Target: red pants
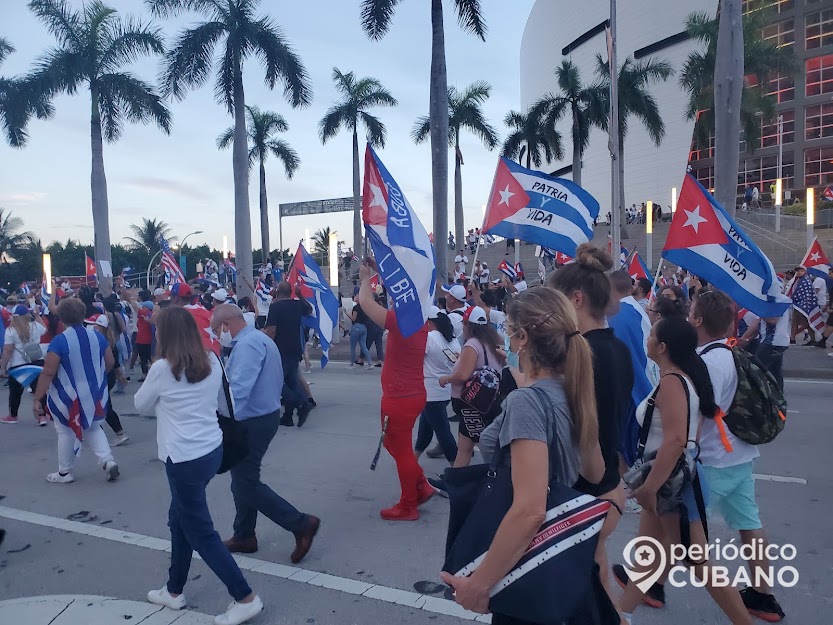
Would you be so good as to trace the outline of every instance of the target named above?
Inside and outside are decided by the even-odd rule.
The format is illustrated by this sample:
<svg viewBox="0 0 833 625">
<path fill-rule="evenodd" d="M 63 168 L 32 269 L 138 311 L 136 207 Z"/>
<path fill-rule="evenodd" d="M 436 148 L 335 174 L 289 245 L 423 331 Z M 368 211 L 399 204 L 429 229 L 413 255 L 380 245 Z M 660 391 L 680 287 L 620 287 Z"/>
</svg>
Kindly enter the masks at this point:
<svg viewBox="0 0 833 625">
<path fill-rule="evenodd" d="M 384 441 L 384 446 L 394 459 L 396 464 L 402 492 L 400 502 L 403 506 L 416 508 L 418 500 L 417 489 L 419 484 L 426 481 L 423 471 L 416 459 L 414 454 L 412 432 L 417 419 L 426 405 L 426 396 L 422 395 L 403 397 L 383 397 L 381 401 L 381 420 L 383 425 L 385 416 L 388 415 L 388 423 Z"/>
</svg>

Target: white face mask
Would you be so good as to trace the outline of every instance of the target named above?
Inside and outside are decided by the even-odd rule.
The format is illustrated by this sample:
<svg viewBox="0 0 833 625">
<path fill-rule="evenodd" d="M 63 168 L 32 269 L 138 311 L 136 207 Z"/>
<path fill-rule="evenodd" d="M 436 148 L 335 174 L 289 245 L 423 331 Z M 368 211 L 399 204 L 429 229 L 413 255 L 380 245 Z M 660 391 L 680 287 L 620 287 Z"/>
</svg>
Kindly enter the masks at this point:
<svg viewBox="0 0 833 625">
<path fill-rule="evenodd" d="M 232 336 L 229 330 L 223 330 L 220 335 L 219 341 L 222 347 L 228 348 L 232 348 Z"/>
</svg>

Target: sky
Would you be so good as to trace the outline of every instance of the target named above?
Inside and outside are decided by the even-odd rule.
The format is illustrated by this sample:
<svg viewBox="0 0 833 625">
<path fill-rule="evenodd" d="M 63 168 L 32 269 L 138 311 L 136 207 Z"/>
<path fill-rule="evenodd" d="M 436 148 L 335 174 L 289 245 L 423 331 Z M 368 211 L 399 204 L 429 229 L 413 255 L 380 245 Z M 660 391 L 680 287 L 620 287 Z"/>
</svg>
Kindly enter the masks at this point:
<svg viewBox="0 0 833 625">
<path fill-rule="evenodd" d="M 431 40 L 430 1 L 406 0 L 398 6 L 388 35 L 380 42 L 369 41 L 360 27 L 358 0 L 309 0 L 299 3 L 264 0 L 258 10 L 273 17 L 302 60 L 312 81 L 313 103 L 304 109 L 294 109 L 283 99 L 281 87 L 271 91 L 264 85 L 262 69 L 254 58 L 244 65 L 245 102 L 284 115 L 290 130 L 280 135 L 298 151 L 302 166 L 290 181 L 277 161 L 267 161 L 267 185 L 270 207 L 271 247 L 278 247 L 278 203 L 352 196 L 352 135 L 344 131 L 322 147 L 317 124 L 338 96 L 331 79 L 332 67 L 379 79 L 399 101 L 399 107 L 375 110 L 387 127 L 389 140 L 379 155 L 405 193 L 428 231 L 432 231 L 429 142 L 415 146 L 409 135 L 417 117 L 428 113 Z M 110 212 L 110 235 L 114 245 L 129 235 L 129 226 L 147 218 L 163 219 L 177 238 L 201 229 L 204 233 L 189 237 L 188 244 L 207 244 L 220 250 L 224 234 L 234 250 L 232 158 L 230 149 L 218 151 L 215 138 L 233 122 L 224 107 L 214 102 L 213 77 L 205 86 L 188 93 L 184 100 L 169 102 L 174 121 L 169 137 L 155 126 L 127 125 L 118 143 L 104 145 Z M 89 91 L 61 96 L 54 99 L 55 115 L 50 121 L 32 120 L 29 144 L 21 151 L 0 143 L 0 207 L 23 218 L 26 227 L 44 242 L 72 239 L 91 244 L 93 235 L 90 201 Z M 523 30 L 534 0 L 488 1 L 482 4 L 489 32 L 484 42 L 458 28 L 450 0 L 445 1 L 445 34 L 449 84 L 462 88 L 480 79 L 492 84 L 492 96 L 483 108 L 488 119 L 504 139 L 503 118 L 510 109 L 519 109 L 519 54 Z M 0 5 L 0 32 L 16 49 L 0 69 L 3 76 L 24 73 L 55 41 L 28 9 L 26 0 L 1 0 Z M 499 151 L 490 152 L 471 135 L 463 135 L 463 196 L 467 228 L 480 225 Z M 292 248 L 309 231 L 330 225 L 350 246 L 352 237 L 351 213 L 284 218 L 282 246 Z M 158 20 L 168 45 L 182 28 L 201 20 L 197 14 L 188 13 L 174 19 Z M 249 191 L 254 248 L 260 248 L 257 170 L 252 171 Z M 153 21 L 141 0 L 104 0 L 122 14 Z M 158 58 L 137 62 L 131 69 L 141 78 L 155 83 L 159 68 Z M 453 153 L 449 151 L 449 227 L 453 229 Z M 82 0 L 68 0 L 73 7 L 82 7 Z"/>
</svg>

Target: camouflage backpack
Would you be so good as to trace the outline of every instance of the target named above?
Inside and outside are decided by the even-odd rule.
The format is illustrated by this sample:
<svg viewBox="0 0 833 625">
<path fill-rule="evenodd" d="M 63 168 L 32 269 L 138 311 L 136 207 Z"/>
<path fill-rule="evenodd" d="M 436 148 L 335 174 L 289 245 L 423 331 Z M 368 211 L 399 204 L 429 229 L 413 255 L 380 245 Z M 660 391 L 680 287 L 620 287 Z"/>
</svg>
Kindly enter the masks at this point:
<svg viewBox="0 0 833 625">
<path fill-rule="evenodd" d="M 773 375 L 767 371 L 757 358 L 739 349 L 722 344 L 716 344 L 708 347 L 700 353 L 703 355 L 714 349 L 728 349 L 732 352 L 738 379 L 737 389 L 729 411 L 723 418 L 724 423 L 735 436 L 750 444 L 757 445 L 771 442 L 784 429 L 787 410 L 786 400 Z"/>
</svg>

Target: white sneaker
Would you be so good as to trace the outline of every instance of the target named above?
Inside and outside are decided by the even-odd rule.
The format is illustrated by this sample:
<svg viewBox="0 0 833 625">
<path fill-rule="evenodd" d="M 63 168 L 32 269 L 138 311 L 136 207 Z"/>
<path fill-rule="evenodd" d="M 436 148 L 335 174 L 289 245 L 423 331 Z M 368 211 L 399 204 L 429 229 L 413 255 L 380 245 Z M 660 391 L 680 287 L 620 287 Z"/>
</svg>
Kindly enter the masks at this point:
<svg viewBox="0 0 833 625">
<path fill-rule="evenodd" d="M 118 479 L 120 475 L 118 464 L 113 461 L 107 461 L 104 466 L 103 469 L 107 476 L 107 481 L 114 481 Z"/>
<path fill-rule="evenodd" d="M 310 367 L 308 367 L 304 369 L 304 373 L 309 374 L 313 373 L 312 372 L 312 368 Z"/>
<path fill-rule="evenodd" d="M 47 475 L 47 481 L 53 483 L 70 483 L 74 481 L 74 477 L 71 473 L 67 473 L 62 475 L 60 472 L 55 472 Z"/>
<path fill-rule="evenodd" d="M 184 594 L 174 597 L 171 595 L 166 586 L 158 590 L 152 590 L 147 593 L 147 600 L 151 603 L 167 607 L 173 610 L 181 610 L 186 606 L 187 602 Z"/>
<path fill-rule="evenodd" d="M 109 446 L 114 447 L 119 446 L 127 442 L 130 438 L 127 434 L 122 434 L 117 436 Z"/>
<path fill-rule="evenodd" d="M 257 616 L 263 609 L 263 603 L 256 594 L 252 602 L 244 603 L 232 602 L 224 614 L 216 616 L 214 620 L 215 625 L 239 625 Z"/>
<path fill-rule="evenodd" d="M 374 368 L 374 365 L 370 362 L 366 362 L 368 363 L 365 363 L 364 367 L 369 370 Z"/>
<path fill-rule="evenodd" d="M 625 511 L 629 513 L 633 513 L 638 514 L 642 511 L 641 505 L 634 499 L 627 499 L 625 506 Z"/>
<path fill-rule="evenodd" d="M 348 366 L 348 368 L 355 368 L 356 365 L 355 362 L 351 362 Z"/>
</svg>

